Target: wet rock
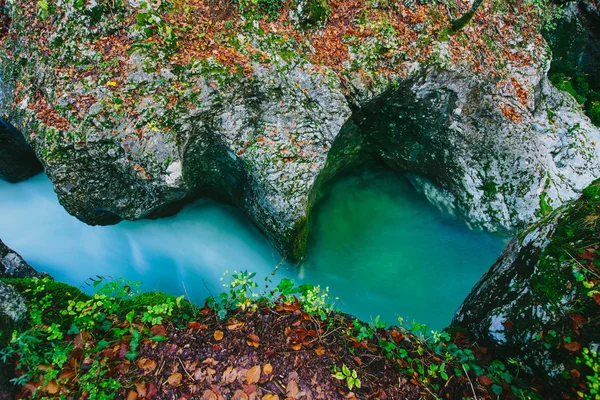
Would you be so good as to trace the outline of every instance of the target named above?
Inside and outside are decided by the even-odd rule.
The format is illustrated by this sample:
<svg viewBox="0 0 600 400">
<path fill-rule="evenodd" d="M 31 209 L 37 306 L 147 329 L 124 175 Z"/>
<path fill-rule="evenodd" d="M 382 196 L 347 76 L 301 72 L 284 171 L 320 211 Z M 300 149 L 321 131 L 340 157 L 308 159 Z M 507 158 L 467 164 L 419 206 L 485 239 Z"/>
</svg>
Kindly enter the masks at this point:
<svg viewBox="0 0 600 400">
<path fill-rule="evenodd" d="M 547 216 L 513 239 L 497 261 L 475 286 L 454 317 L 453 326 L 461 327 L 471 334 L 483 345 L 492 348 L 500 354 L 519 359 L 540 379 L 549 379 L 552 385 L 569 385 L 561 381 L 561 373 L 579 367 L 574 363 L 575 355 L 584 347 L 593 348 L 599 342 L 600 322 L 600 296 L 595 288 L 597 281 L 595 277 L 600 265 L 600 236 L 596 223 L 600 210 L 600 183 L 596 183 L 585 190 L 583 196 L 578 200 L 564 205 Z"/>
<path fill-rule="evenodd" d="M 33 268 L 16 252 L 8 248 L 0 239 L 0 278 L 28 278 L 37 277 L 41 278 L 49 275 L 47 274 L 38 272 Z"/>
</svg>

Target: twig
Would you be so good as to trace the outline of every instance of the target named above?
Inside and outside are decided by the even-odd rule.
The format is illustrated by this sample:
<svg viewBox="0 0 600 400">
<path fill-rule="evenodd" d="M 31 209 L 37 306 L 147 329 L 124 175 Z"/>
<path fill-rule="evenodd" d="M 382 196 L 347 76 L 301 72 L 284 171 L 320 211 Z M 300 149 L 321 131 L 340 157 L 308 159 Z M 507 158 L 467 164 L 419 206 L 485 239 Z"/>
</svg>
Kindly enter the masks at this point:
<svg viewBox="0 0 600 400">
<path fill-rule="evenodd" d="M 191 376 L 189 372 L 187 370 L 185 366 L 179 357 L 177 357 L 177 358 L 185 372 L 190 379 L 194 380 L 193 376 Z"/>
<path fill-rule="evenodd" d="M 474 387 L 470 378 L 467 371 L 466 370 L 464 365 L 462 365 L 462 367 L 468 380 L 472 390 L 474 396 L 474 400 L 478 400 L 477 397 Z"/>
<path fill-rule="evenodd" d="M 190 297 L 187 291 L 184 281 L 182 281 L 182 286 L 183 284 L 184 291 L 188 299 L 188 301 L 192 307 L 193 311 L 194 311 L 194 315 L 196 315 L 196 310 L 195 306 L 192 302 Z"/>
</svg>

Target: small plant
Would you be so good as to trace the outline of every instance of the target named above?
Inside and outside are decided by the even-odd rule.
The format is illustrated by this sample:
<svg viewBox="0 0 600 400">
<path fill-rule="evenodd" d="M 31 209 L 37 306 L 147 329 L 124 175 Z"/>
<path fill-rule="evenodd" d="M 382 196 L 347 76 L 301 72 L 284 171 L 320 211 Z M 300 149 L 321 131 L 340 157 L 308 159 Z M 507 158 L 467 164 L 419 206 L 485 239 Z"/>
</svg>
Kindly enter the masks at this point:
<svg viewBox="0 0 600 400">
<path fill-rule="evenodd" d="M 332 375 L 335 379 L 341 380 L 345 380 L 347 384 L 348 389 L 351 390 L 355 387 L 361 389 L 361 382 L 356 371 L 356 370 L 349 371 L 351 370 L 344 364 L 341 369 L 334 367 L 334 371 Z"/>
<path fill-rule="evenodd" d="M 586 376 L 586 379 L 588 383 L 589 393 L 578 392 L 578 395 L 586 400 L 600 400 L 600 357 L 596 351 L 585 347 L 582 352 L 582 358 L 576 358 L 577 363 L 585 365 L 590 370 Z"/>
</svg>

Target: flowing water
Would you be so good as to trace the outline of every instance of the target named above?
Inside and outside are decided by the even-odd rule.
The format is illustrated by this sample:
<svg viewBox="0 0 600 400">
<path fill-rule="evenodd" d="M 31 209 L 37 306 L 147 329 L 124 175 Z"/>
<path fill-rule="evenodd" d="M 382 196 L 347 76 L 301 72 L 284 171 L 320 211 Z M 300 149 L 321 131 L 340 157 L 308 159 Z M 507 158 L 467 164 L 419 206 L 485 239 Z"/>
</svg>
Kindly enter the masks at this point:
<svg viewBox="0 0 600 400">
<path fill-rule="evenodd" d="M 500 254 L 507 241 L 505 237 L 469 230 L 463 223 L 441 213 L 418 194 L 403 176 L 391 172 L 368 170 L 342 176 L 329 186 L 314 210 L 307 257 L 299 266 L 282 264 L 274 280 L 286 277 L 294 279 L 296 283 L 310 283 L 328 287 L 339 308 L 368 321 L 379 314 L 389 323 L 395 323 L 398 316 L 430 325 L 431 329 L 441 329 L 449 323 L 454 312 L 479 278 Z M 79 286 L 88 278 L 95 275 L 118 277 L 143 282 L 143 290 L 158 290 L 177 295 L 184 294 L 183 282 L 191 299 L 200 303 L 209 295 L 221 291 L 224 271 L 245 270 L 257 272 L 260 280 L 269 275 L 281 260 L 280 255 L 246 218 L 236 209 L 208 200 L 201 200 L 187 206 L 175 216 L 154 221 L 123 222 L 115 226 L 101 227 L 87 226 L 68 214 L 59 204 L 49 180 L 43 174 L 18 184 L 0 183 L 0 239 L 17 251 L 36 269 L 48 272 L 58 280 Z"/>
</svg>

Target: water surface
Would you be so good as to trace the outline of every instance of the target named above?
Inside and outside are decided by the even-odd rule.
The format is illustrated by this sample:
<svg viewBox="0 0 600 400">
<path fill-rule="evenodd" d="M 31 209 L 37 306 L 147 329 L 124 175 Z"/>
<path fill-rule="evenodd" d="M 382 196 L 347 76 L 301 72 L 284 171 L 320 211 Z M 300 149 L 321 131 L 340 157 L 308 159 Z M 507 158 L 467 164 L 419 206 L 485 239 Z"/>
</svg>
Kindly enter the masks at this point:
<svg viewBox="0 0 600 400">
<path fill-rule="evenodd" d="M 390 172 L 369 170 L 342 176 L 326 189 L 314 212 L 307 258 L 298 266 L 282 264 L 276 278 L 289 277 L 298 282 L 329 286 L 332 298 L 339 297 L 337 304 L 342 310 L 367 320 L 379 314 L 390 324 L 399 317 L 429 324 L 433 329 L 441 329 L 449 323 L 453 314 L 471 288 L 502 251 L 507 239 L 498 236 L 469 230 L 463 223 L 441 213 L 426 201 L 403 176 Z M 237 209 L 208 200 L 201 200 L 187 206 L 176 216 L 153 221 L 123 222 L 115 226 L 101 227 L 87 226 L 68 214 L 60 205 L 48 179 L 43 174 L 18 184 L 0 183 L 0 238 L 39 270 L 48 272 L 57 279 L 78 286 L 95 274 L 142 281 L 144 290 L 158 290 L 177 295 L 183 294 L 183 283 L 193 301 L 200 302 L 211 293 L 218 293 L 222 288 L 223 272 L 243 269 L 257 272 L 260 280 L 269 275 L 282 257 Z"/>
</svg>

